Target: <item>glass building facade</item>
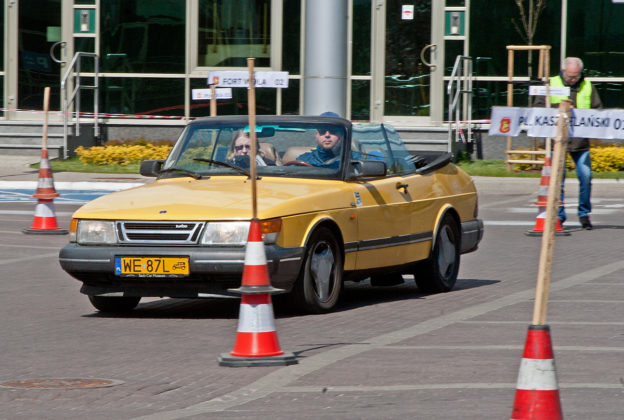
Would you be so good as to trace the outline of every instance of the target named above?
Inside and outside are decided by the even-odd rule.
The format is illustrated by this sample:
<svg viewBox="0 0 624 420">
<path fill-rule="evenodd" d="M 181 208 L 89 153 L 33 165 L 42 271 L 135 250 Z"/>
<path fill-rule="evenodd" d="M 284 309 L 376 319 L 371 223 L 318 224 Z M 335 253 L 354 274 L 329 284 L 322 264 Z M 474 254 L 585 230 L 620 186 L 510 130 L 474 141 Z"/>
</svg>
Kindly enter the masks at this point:
<svg viewBox="0 0 624 420">
<path fill-rule="evenodd" d="M 247 57 L 254 57 L 256 69 L 289 72 L 289 88 L 256 90 L 257 114 L 303 114 L 305 24 L 316 24 L 322 29 L 322 22 L 306 22 L 304 0 L 3 0 L 0 12 L 0 97 L 3 120 L 38 120 L 42 116 L 29 111 L 42 109 L 44 87 L 51 86 L 50 110 L 62 110 L 60 85 L 76 52 L 96 53 L 99 60 L 99 109 L 103 121 L 149 115 L 180 117 L 180 125 L 188 118 L 211 115 L 208 101 L 192 100 L 191 89 L 206 88 L 210 70 L 245 70 Z M 474 82 L 474 118 L 488 118 L 490 106 L 507 104 L 508 45 L 526 45 L 528 41 L 516 2 L 511 0 L 345 0 L 348 8 L 347 31 L 347 117 L 354 120 L 387 120 L 404 125 L 436 125 L 446 120 L 446 87 L 457 55 L 472 57 Z M 624 66 L 624 4 L 610 0 L 550 0 L 540 15 L 530 43 L 550 46 L 550 75 L 557 75 L 561 58 L 566 55 L 581 57 L 585 62 L 586 76 L 596 84 L 606 107 L 623 108 Z M 535 78 L 536 56 L 517 53 L 513 73 L 518 82 L 514 86 L 514 105 L 526 105 L 529 79 Z M 218 101 L 218 115 L 247 113 L 247 89 L 233 89 L 233 98 Z M 94 76 L 94 61 L 83 56 L 80 66 L 88 84 Z M 80 111 L 93 111 L 92 92 L 84 92 Z"/>
</svg>

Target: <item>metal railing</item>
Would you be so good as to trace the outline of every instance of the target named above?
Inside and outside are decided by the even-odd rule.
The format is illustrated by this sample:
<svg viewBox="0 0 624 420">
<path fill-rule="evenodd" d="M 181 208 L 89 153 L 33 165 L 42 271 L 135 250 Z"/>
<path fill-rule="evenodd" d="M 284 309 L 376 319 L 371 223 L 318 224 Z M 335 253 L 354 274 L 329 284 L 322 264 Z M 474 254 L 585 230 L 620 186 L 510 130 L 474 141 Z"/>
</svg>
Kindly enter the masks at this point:
<svg viewBox="0 0 624 420">
<path fill-rule="evenodd" d="M 96 53 L 76 52 L 63 77 L 61 83 L 61 90 L 64 122 L 63 127 L 63 138 L 64 146 L 63 155 L 64 160 L 68 158 L 68 128 L 69 110 L 72 104 L 74 104 L 74 123 L 75 129 L 74 136 L 80 135 L 80 90 L 85 89 L 94 91 L 93 100 L 94 137 L 99 137 L 99 127 L 98 123 L 99 111 L 99 102 L 98 98 L 99 88 L 99 57 Z M 94 78 L 94 85 L 83 85 L 81 78 L 81 57 L 90 57 L 94 59 L 94 76 L 88 76 Z M 68 79 L 73 76 L 73 89 L 70 95 L 68 95 Z"/>
<path fill-rule="evenodd" d="M 448 100 L 448 142 L 449 152 L 453 152 L 453 141 L 457 142 L 461 141 L 465 143 L 472 140 L 472 96 L 473 92 L 472 83 L 473 61 L 472 57 L 467 56 L 457 55 L 447 88 Z M 453 123 L 455 126 L 455 135 L 453 139 Z M 465 134 L 462 126 L 467 126 Z"/>
</svg>

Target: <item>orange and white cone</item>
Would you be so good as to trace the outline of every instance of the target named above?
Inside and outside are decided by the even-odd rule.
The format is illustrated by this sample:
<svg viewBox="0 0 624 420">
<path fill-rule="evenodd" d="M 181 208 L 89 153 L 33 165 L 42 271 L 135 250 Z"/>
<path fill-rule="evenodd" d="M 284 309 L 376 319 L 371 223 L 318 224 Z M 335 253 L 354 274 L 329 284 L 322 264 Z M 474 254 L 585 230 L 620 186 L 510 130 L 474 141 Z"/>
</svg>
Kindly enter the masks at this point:
<svg viewBox="0 0 624 420">
<path fill-rule="evenodd" d="M 229 289 L 231 292 L 242 293 L 236 341 L 233 349 L 229 354 L 225 353 L 221 354 L 218 359 L 221 366 L 256 366 L 289 365 L 297 363 L 295 355 L 281 350 L 275 326 L 271 294 L 282 292 L 282 290 L 271 287 L 266 262 L 266 256 L 262 239 L 260 223 L 256 218 L 251 221 L 245 256 L 245 263 L 241 287 L 237 289 Z"/>
<path fill-rule="evenodd" d="M 553 352 L 548 325 L 530 325 L 519 372 L 513 409 L 510 420 L 562 420 L 563 416 L 560 401 Z"/>
<path fill-rule="evenodd" d="M 48 150 L 44 148 L 42 152 L 37 190 L 32 196 L 38 199 L 33 222 L 32 227 L 23 229 L 23 232 L 29 234 L 67 234 L 69 230 L 60 228 L 57 223 L 54 208 L 53 199 L 60 194 L 55 190 L 52 172 L 48 158 Z"/>
<path fill-rule="evenodd" d="M 533 229 L 526 232 L 526 236 L 543 236 L 546 213 L 547 201 L 548 197 L 551 171 L 552 168 L 551 163 L 551 158 L 546 155 L 542 170 L 540 183 L 537 200 L 534 204 L 538 206 L 538 213 L 536 217 L 536 221 Z M 563 229 L 559 218 L 557 216 L 556 221 L 555 234 L 561 236 L 567 236 L 571 233 Z"/>
</svg>

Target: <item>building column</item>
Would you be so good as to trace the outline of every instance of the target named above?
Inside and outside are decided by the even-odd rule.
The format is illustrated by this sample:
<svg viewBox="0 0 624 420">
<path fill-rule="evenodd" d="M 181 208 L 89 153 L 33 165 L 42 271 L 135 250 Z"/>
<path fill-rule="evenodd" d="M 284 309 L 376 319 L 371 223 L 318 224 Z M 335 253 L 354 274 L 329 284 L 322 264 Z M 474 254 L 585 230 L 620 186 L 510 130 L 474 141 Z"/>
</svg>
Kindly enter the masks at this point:
<svg viewBox="0 0 624 420">
<path fill-rule="evenodd" d="M 326 111 L 332 111 L 346 117 L 347 69 L 347 0 L 307 0 L 305 4 L 305 50 L 303 75 L 304 93 L 303 115 L 318 115 Z"/>
</svg>

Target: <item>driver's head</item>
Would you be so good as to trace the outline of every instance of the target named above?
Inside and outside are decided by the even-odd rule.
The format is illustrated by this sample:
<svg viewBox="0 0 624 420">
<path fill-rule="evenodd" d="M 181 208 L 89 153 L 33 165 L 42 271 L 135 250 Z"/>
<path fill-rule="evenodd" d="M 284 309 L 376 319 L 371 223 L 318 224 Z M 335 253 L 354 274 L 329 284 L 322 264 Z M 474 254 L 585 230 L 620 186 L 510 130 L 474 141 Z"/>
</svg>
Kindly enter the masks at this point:
<svg viewBox="0 0 624 420">
<path fill-rule="evenodd" d="M 327 151 L 337 148 L 341 145 L 342 139 L 342 128 L 335 126 L 327 125 L 329 126 L 322 126 L 317 128 L 316 135 L 316 140 L 319 147 L 320 148 Z"/>
</svg>

